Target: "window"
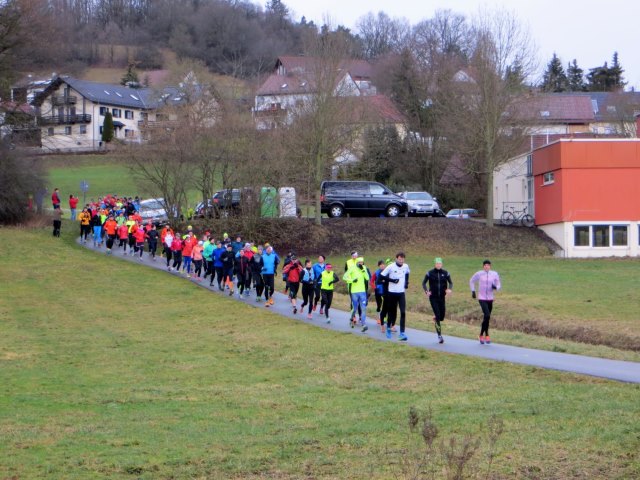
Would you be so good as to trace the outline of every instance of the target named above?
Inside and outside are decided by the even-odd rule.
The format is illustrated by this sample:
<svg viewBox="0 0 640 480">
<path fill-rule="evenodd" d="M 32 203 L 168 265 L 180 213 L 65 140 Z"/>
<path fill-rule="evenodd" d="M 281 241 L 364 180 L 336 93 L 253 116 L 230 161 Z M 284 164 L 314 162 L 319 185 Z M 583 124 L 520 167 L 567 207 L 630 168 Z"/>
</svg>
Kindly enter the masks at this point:
<svg viewBox="0 0 640 480">
<path fill-rule="evenodd" d="M 112 110 L 112 114 L 113 118 L 121 118 L 121 109 L 113 108 Z"/>
<path fill-rule="evenodd" d="M 584 246 L 589 247 L 589 226 L 574 226 L 574 246 Z"/>
<path fill-rule="evenodd" d="M 65 126 L 65 135 L 71 135 L 72 133 L 72 127 L 70 126 Z"/>
<path fill-rule="evenodd" d="M 125 138 L 131 138 L 135 137 L 135 131 L 130 129 L 125 129 Z"/>
<path fill-rule="evenodd" d="M 591 228 L 593 229 L 592 239 L 593 239 L 592 243 L 593 247 L 610 247 L 609 230 L 609 225 L 595 225 Z"/>
<path fill-rule="evenodd" d="M 555 183 L 554 182 L 554 172 L 548 172 L 543 175 L 543 185 L 547 185 Z"/>
<path fill-rule="evenodd" d="M 527 175 L 528 177 L 533 175 L 532 164 L 532 154 L 528 154 L 527 157 L 526 161 Z"/>
<path fill-rule="evenodd" d="M 132 120 L 134 119 L 134 115 L 133 111 L 129 110 L 125 110 L 125 119 L 129 119 Z"/>
<path fill-rule="evenodd" d="M 100 107 L 99 113 L 102 117 L 103 116 L 110 110 L 106 107 Z"/>
<path fill-rule="evenodd" d="M 628 246 L 628 241 L 627 226 L 619 225 L 613 225 L 612 228 L 612 246 Z"/>
<path fill-rule="evenodd" d="M 381 195 L 385 193 L 385 189 L 380 185 L 376 184 L 372 184 L 369 186 L 370 192 L 373 195 Z"/>
<path fill-rule="evenodd" d="M 87 132 L 87 126 L 85 125 L 80 125 L 79 128 L 79 133 L 82 134 L 86 134 Z"/>
<path fill-rule="evenodd" d="M 47 135 L 49 136 L 53 136 L 55 134 L 54 129 L 53 127 L 49 127 L 47 130 Z"/>
<path fill-rule="evenodd" d="M 100 125 L 99 130 L 100 135 L 102 135 L 103 131 L 103 128 L 105 127 L 101 126 Z"/>
</svg>

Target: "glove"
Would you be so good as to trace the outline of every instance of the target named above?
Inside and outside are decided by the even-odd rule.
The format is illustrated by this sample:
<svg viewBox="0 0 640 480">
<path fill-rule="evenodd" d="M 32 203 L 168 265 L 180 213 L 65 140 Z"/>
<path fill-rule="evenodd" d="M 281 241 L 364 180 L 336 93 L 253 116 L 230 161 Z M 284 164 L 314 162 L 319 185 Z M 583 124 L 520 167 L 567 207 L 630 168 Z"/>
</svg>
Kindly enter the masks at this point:
<svg viewBox="0 0 640 480">
<path fill-rule="evenodd" d="M 364 266 L 362 264 L 358 264 L 357 267 L 361 270 L 363 270 Z"/>
<path fill-rule="evenodd" d="M 389 279 L 389 281 L 395 284 L 399 283 L 399 279 Z"/>
<path fill-rule="evenodd" d="M 476 299 L 476 292 L 474 291 L 471 292 L 472 299 Z"/>
<path fill-rule="evenodd" d="M 495 290 L 497 289 L 496 285 L 492 285 L 492 289 Z"/>
<path fill-rule="evenodd" d="M 327 284 L 330 286 L 334 284 L 334 281 L 331 281 Z"/>
</svg>

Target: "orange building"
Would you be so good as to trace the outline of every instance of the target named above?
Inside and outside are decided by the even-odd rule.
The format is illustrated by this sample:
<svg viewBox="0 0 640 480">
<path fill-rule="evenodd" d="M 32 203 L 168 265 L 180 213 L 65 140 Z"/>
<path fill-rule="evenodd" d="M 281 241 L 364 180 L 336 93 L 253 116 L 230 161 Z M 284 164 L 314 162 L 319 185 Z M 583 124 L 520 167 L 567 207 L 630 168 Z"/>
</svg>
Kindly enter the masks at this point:
<svg viewBox="0 0 640 480">
<path fill-rule="evenodd" d="M 640 139 L 562 139 L 533 151 L 532 166 L 534 179 L 535 223 L 561 246 L 565 257 L 640 256 Z"/>
</svg>

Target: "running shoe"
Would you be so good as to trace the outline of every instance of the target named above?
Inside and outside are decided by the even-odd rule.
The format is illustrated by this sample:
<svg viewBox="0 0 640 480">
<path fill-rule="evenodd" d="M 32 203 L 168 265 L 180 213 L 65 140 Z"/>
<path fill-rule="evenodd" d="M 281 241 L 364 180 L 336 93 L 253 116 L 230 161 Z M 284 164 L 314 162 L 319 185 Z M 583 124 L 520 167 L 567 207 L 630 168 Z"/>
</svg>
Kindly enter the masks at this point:
<svg viewBox="0 0 640 480">
<path fill-rule="evenodd" d="M 261 301 L 261 297 L 257 296 L 259 297 L 256 297 L 256 302 L 260 302 Z"/>
<path fill-rule="evenodd" d="M 381 325 L 381 321 L 378 317 L 377 321 L 377 325 Z"/>
<path fill-rule="evenodd" d="M 307 316 L 308 319 L 312 319 L 313 317 L 311 313 L 310 312 Z"/>
<path fill-rule="evenodd" d="M 314 305 L 312 309 L 313 312 L 315 312 L 317 308 L 317 305 Z"/>
<path fill-rule="evenodd" d="M 319 311 L 319 313 L 320 315 L 324 315 L 324 309 L 321 307 Z"/>
<path fill-rule="evenodd" d="M 480 344 L 484 344 L 485 343 L 484 336 L 480 335 L 482 336 L 479 336 L 479 340 Z"/>
<path fill-rule="evenodd" d="M 491 342 L 490 337 L 488 336 L 485 337 L 485 342 L 486 344 L 490 344 Z"/>
<path fill-rule="evenodd" d="M 398 340 L 401 341 L 407 341 L 408 339 L 408 338 L 404 333 L 400 333 L 398 337 Z"/>
<path fill-rule="evenodd" d="M 235 291 L 231 290 L 229 292 L 229 296 L 233 296 L 234 292 Z"/>
<path fill-rule="evenodd" d="M 331 323 L 331 320 L 328 316 L 326 319 L 326 323 L 329 324 Z"/>
<path fill-rule="evenodd" d="M 380 324 L 381 332 L 384 333 L 386 332 L 386 328 L 384 324 L 382 324 L 381 326 Z"/>
<path fill-rule="evenodd" d="M 386 338 L 391 339 L 392 337 L 392 332 L 390 328 L 388 326 L 386 329 Z"/>
<path fill-rule="evenodd" d="M 395 333 L 397 330 L 395 325 L 394 324 L 391 328 L 391 331 Z"/>
<path fill-rule="evenodd" d="M 361 332 L 363 332 L 363 333 L 367 331 L 368 330 L 368 326 L 367 325 L 363 325 L 365 326 L 362 326 Z"/>
<path fill-rule="evenodd" d="M 268 308 L 269 307 L 271 306 L 270 303 L 266 302 L 264 306 Z"/>
<path fill-rule="evenodd" d="M 297 314 L 297 307 L 293 307 L 293 314 Z"/>
<path fill-rule="evenodd" d="M 443 344 L 444 342 L 444 340 L 442 336 L 440 334 L 438 337 L 438 342 L 439 344 Z"/>
<path fill-rule="evenodd" d="M 274 300 L 272 296 L 269 300 L 269 304 L 272 305 L 274 305 Z"/>
</svg>

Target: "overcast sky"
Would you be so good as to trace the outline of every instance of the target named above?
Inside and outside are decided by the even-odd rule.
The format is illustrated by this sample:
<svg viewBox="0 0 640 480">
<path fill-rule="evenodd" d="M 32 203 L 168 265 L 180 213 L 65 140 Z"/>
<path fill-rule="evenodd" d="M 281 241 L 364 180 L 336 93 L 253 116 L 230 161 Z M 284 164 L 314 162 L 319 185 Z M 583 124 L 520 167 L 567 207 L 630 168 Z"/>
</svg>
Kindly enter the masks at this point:
<svg viewBox="0 0 640 480">
<path fill-rule="evenodd" d="M 486 3 L 469 0 L 317 0 L 313 2 L 306 0 L 282 0 L 290 10 L 296 22 L 303 16 L 320 26 L 328 15 L 332 25 L 343 25 L 354 30 L 356 20 L 369 12 L 383 11 L 391 17 L 405 17 L 413 25 L 424 19 L 431 18 L 437 9 L 447 9 L 470 16 L 476 15 L 483 4 L 489 9 L 502 8 L 515 12 L 520 21 L 528 25 L 532 37 L 536 43 L 541 74 L 555 51 L 565 66 L 575 58 L 579 66 L 587 73 L 589 69 L 611 61 L 614 51 L 618 52 L 620 62 L 625 71 L 623 75 L 628 83 L 627 87 L 640 88 L 640 0 L 502 0 Z"/>
</svg>

